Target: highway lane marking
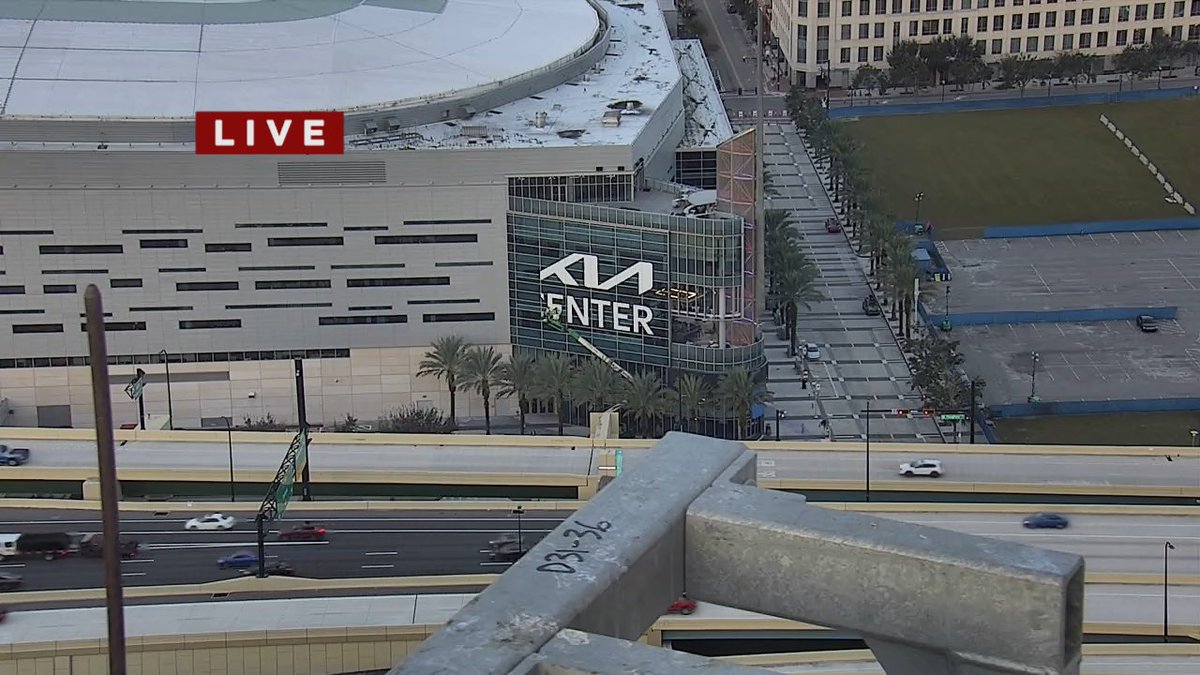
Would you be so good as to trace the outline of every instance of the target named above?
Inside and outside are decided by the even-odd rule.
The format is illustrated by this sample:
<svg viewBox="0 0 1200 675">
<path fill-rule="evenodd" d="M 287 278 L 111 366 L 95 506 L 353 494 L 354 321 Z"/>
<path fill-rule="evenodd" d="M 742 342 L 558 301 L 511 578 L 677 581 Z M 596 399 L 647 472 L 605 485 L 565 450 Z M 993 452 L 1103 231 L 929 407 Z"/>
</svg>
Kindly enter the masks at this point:
<svg viewBox="0 0 1200 675">
<path fill-rule="evenodd" d="M 16 564 L 0 564 L 0 568 L 24 568 L 26 564 L 18 563 Z"/>
<path fill-rule="evenodd" d="M 154 559 L 148 559 L 141 558 L 137 559 L 127 559 L 120 561 L 124 564 L 152 563 L 154 562 Z"/>
<path fill-rule="evenodd" d="M 142 544 L 143 548 L 150 550 L 179 550 L 225 548 L 238 547 L 251 547 L 257 544 L 253 541 L 247 542 L 206 543 L 152 544 Z M 304 546 L 329 545 L 327 541 L 320 542 L 264 542 L 264 546 Z"/>
<path fill-rule="evenodd" d="M 510 566 L 514 563 L 508 562 L 482 562 L 478 564 L 481 566 Z"/>
<path fill-rule="evenodd" d="M 122 573 L 122 577 L 133 577 L 144 576 L 147 574 L 143 572 L 129 572 L 127 573 Z"/>
<path fill-rule="evenodd" d="M 393 556 L 398 555 L 398 552 L 392 551 L 394 552 L 364 552 L 364 555 L 369 556 Z"/>
<path fill-rule="evenodd" d="M 376 565 L 362 565 L 360 569 L 387 569 L 394 568 L 394 565 L 390 564 L 378 564 Z"/>
</svg>

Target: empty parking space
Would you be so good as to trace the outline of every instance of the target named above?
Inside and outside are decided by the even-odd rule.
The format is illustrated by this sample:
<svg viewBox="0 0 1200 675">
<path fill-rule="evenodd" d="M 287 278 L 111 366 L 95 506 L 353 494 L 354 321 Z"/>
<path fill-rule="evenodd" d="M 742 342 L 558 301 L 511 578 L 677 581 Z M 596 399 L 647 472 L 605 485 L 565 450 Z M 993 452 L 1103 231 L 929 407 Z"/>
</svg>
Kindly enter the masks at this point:
<svg viewBox="0 0 1200 675">
<path fill-rule="evenodd" d="M 1036 394 L 1046 401 L 1171 398 L 1197 395 L 1200 378 L 1200 232 L 1166 231 L 1065 237 L 939 242 L 952 272 L 950 313 L 1126 307 L 1178 307 L 1177 319 L 1158 321 L 1158 333 L 1142 333 L 1132 320 L 1067 323 L 1016 324 L 956 327 L 953 336 L 961 341 L 968 367 L 988 380 L 986 399 L 989 403 L 1024 402 L 1034 391 L 1034 351 L 1037 355 Z M 931 313 L 944 312 L 943 293 L 931 297 Z"/>
</svg>

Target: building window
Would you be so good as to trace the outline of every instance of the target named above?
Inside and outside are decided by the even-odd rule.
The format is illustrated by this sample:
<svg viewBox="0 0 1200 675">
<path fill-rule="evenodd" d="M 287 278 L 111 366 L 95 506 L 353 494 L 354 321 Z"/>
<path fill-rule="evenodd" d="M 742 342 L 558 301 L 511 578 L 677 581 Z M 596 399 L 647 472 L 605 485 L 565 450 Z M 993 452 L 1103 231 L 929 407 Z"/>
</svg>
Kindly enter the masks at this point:
<svg viewBox="0 0 1200 675">
<path fill-rule="evenodd" d="M 474 267 L 493 266 L 495 261 L 487 260 L 485 261 L 459 261 L 435 262 L 435 267 L 442 267 L 446 268 L 457 267 Z"/>
<path fill-rule="evenodd" d="M 993 39 L 991 42 L 990 54 L 997 55 L 1002 53 L 1003 42 L 1002 39 Z"/>
<path fill-rule="evenodd" d="M 492 321 L 496 320 L 494 312 L 478 312 L 474 313 L 455 313 L 423 314 L 423 322 L 427 323 L 448 322 L 469 322 Z"/>
<path fill-rule="evenodd" d="M 1048 28 L 1053 28 L 1057 26 L 1057 16 L 1056 12 L 1051 11 L 1046 13 L 1046 17 L 1045 26 Z"/>
<path fill-rule="evenodd" d="M 919 21 L 909 21 L 909 30 L 908 32 L 909 36 L 917 36 L 919 29 Z"/>
<path fill-rule="evenodd" d="M 1043 39 L 1043 51 L 1054 51 L 1056 42 L 1055 35 L 1046 35 Z"/>
<path fill-rule="evenodd" d="M 1120 47 L 1125 46 L 1128 42 L 1128 30 L 1117 30 L 1115 37 L 1115 46 Z"/>
<path fill-rule="evenodd" d="M 415 235 L 381 235 L 375 236 L 375 244 L 380 245 L 388 245 L 397 244 L 401 245 L 418 244 L 461 243 L 478 243 L 478 234 L 437 234 Z"/>
<path fill-rule="evenodd" d="M 857 61 L 860 63 L 866 63 L 869 58 L 869 47 L 859 47 L 857 51 Z"/>
<path fill-rule="evenodd" d="M 1016 37 L 1010 39 L 1009 50 L 1010 53 L 1019 53 L 1021 50 L 1021 39 Z"/>
<path fill-rule="evenodd" d="M 997 15 L 993 17 L 993 31 L 1000 32 L 1004 30 L 1004 15 Z"/>
<path fill-rule="evenodd" d="M 1134 18 L 1137 21 L 1143 21 L 1147 20 L 1148 16 L 1148 5 L 1144 4 L 1140 4 L 1135 6 Z"/>
<path fill-rule="evenodd" d="M 267 243 L 271 247 L 296 247 L 319 246 L 342 246 L 345 238 L 338 236 L 333 237 L 278 237 L 268 238 Z"/>
<path fill-rule="evenodd" d="M 1064 12 L 1064 26 L 1074 26 L 1076 19 L 1076 10 L 1068 10 Z"/>
<path fill-rule="evenodd" d="M 859 24 L 858 31 L 858 39 L 869 39 L 871 26 L 867 23 Z"/>
<path fill-rule="evenodd" d="M 840 49 L 839 57 L 840 59 L 840 63 L 849 63 L 851 56 L 851 51 L 849 47 L 845 47 Z"/>
<path fill-rule="evenodd" d="M 935 19 L 931 20 L 925 20 L 921 22 L 921 36 L 927 36 L 936 35 L 938 32 L 938 21 Z"/>
<path fill-rule="evenodd" d="M 48 284 L 43 286 L 43 293 L 48 294 L 72 294 L 77 292 L 77 287 L 73 284 Z"/>
<path fill-rule="evenodd" d="M 1096 35 L 1096 48 L 1103 48 L 1108 46 L 1108 31 L 1098 31 Z"/>
<path fill-rule="evenodd" d="M 300 302 L 296 303 L 269 303 L 247 304 L 229 304 L 225 305 L 225 310 L 261 310 L 313 308 L 327 308 L 332 307 L 332 303 L 328 302 Z"/>
<path fill-rule="evenodd" d="M 887 0 L 875 0 L 875 14 L 881 16 L 887 14 L 888 4 Z"/>
<path fill-rule="evenodd" d="M 843 0 L 841 4 L 841 16 L 846 17 L 852 16 L 853 12 L 853 4 L 851 0 Z"/>
<path fill-rule="evenodd" d="M 1022 29 L 1023 18 L 1023 14 L 1014 14 L 1011 18 L 1011 30 L 1018 30 Z"/>
<path fill-rule="evenodd" d="M 320 279 L 305 279 L 301 280 L 275 280 L 255 281 L 255 290 L 303 289 L 320 289 L 331 288 L 331 281 Z"/>
<path fill-rule="evenodd" d="M 903 4 L 903 0 L 892 0 L 891 7 L 891 14 L 898 14 L 902 13 Z"/>
<path fill-rule="evenodd" d="M 969 17 L 962 17 L 961 22 L 961 26 L 960 33 L 964 35 L 969 34 Z"/>
<path fill-rule="evenodd" d="M 110 280 L 110 284 L 111 288 L 139 288 L 143 287 L 143 283 L 142 279 L 136 278 L 125 278 L 121 279 L 115 278 Z"/>
<path fill-rule="evenodd" d="M 392 324 L 398 324 L 407 323 L 407 316 L 402 314 L 394 314 L 392 315 L 366 315 L 344 316 L 335 316 L 319 317 L 319 325 L 324 326 L 349 325 Z"/>
<path fill-rule="evenodd" d="M 976 32 L 987 32 L 988 28 L 988 20 L 986 16 L 977 17 L 976 26 Z"/>
<path fill-rule="evenodd" d="M 1038 49 L 1038 40 L 1037 36 L 1030 36 L 1026 38 L 1025 52 L 1036 52 Z"/>
<path fill-rule="evenodd" d="M 950 17 L 942 20 L 942 34 L 949 34 L 953 32 L 953 21 Z"/>
<path fill-rule="evenodd" d="M 128 308 L 130 312 L 177 312 L 190 311 L 195 308 L 192 306 L 183 306 L 178 305 L 174 306 L 152 306 L 132 307 Z"/>
<path fill-rule="evenodd" d="M 222 281 L 214 282 L 205 281 L 201 282 L 176 282 L 176 291 L 181 292 L 218 291 L 235 291 L 239 289 L 239 282 L 235 281 Z"/>
<path fill-rule="evenodd" d="M 63 324 L 41 323 L 43 324 L 16 324 L 12 326 L 12 332 L 16 334 L 61 333 L 65 331 Z"/>
<path fill-rule="evenodd" d="M 1094 10 L 1090 8 L 1080 10 L 1080 25 L 1091 25 L 1093 22 L 1094 14 Z"/>
<path fill-rule="evenodd" d="M 968 10 L 972 9 L 972 0 L 961 0 L 960 9 L 964 10 Z"/>
<path fill-rule="evenodd" d="M 121 331 L 146 331 L 146 323 L 143 321 L 128 321 L 126 322 L 105 322 L 104 329 L 106 332 Z M 87 332 L 87 323 L 81 323 L 81 332 Z"/>
<path fill-rule="evenodd" d="M 874 24 L 874 38 L 881 39 L 885 37 L 885 24 L 882 22 L 878 22 Z"/>
<path fill-rule="evenodd" d="M 201 320 L 183 320 L 179 321 L 179 328 L 182 330 L 205 329 L 241 328 L 242 323 L 240 319 L 203 319 Z"/>
<path fill-rule="evenodd" d="M 1176 0 L 1172 6 L 1172 14 L 1173 18 L 1181 18 L 1185 16 L 1185 0 Z"/>
<path fill-rule="evenodd" d="M 845 40 L 850 40 L 852 27 L 850 24 L 843 24 L 840 28 L 840 39 Z"/>
<path fill-rule="evenodd" d="M 239 223 L 234 225 L 235 228 L 320 228 L 327 227 L 328 223 L 307 222 L 302 223 Z"/>
<path fill-rule="evenodd" d="M 1099 13 L 1099 24 L 1108 24 L 1111 20 L 1111 8 L 1107 7 L 1101 7 Z"/>
<path fill-rule="evenodd" d="M 253 266 L 239 266 L 238 271 L 308 271 L 315 270 L 315 266 L 309 265 L 263 265 Z M 332 268 L 337 269 L 339 265 L 331 265 Z"/>
<path fill-rule="evenodd" d="M 1140 45 L 1146 43 L 1146 32 L 1144 28 L 1138 28 L 1133 30 L 1133 45 Z"/>
<path fill-rule="evenodd" d="M 1156 20 L 1160 20 L 1165 18 L 1166 6 L 1165 2 L 1154 3 L 1153 14 L 1153 18 Z"/>
<path fill-rule="evenodd" d="M 182 249 L 188 247 L 188 241 L 185 239 L 145 239 L 140 241 L 140 249 Z"/>
<path fill-rule="evenodd" d="M 830 15 L 830 4 L 828 0 L 819 0 L 818 5 L 817 14 L 818 18 L 828 18 Z"/>
<path fill-rule="evenodd" d="M 925 0 L 925 12 L 936 12 L 938 9 L 938 0 Z"/>
<path fill-rule="evenodd" d="M 1074 34 L 1068 33 L 1063 35 L 1063 41 L 1062 45 L 1064 50 L 1069 51 L 1074 48 Z"/>
<path fill-rule="evenodd" d="M 909 13 L 919 13 L 921 9 L 921 0 L 910 0 L 909 5 Z"/>
<path fill-rule="evenodd" d="M 39 253 L 46 255 L 74 255 L 97 254 L 123 254 L 123 245 L 119 244 L 85 244 L 83 245 L 45 245 L 39 246 Z"/>
<path fill-rule="evenodd" d="M 871 5 L 871 0 L 859 0 L 859 15 L 864 16 L 870 15 Z"/>
<path fill-rule="evenodd" d="M 234 252 L 250 252 L 252 248 L 251 243 L 210 243 L 205 245 L 206 252 L 211 253 Z"/>
<path fill-rule="evenodd" d="M 1079 47 L 1082 49 L 1086 49 L 1091 47 L 1092 37 L 1092 33 L 1079 33 Z"/>
<path fill-rule="evenodd" d="M 205 273 L 207 268 L 201 267 L 167 267 L 165 268 L 159 268 L 158 272 L 162 274 L 173 273 Z"/>
<path fill-rule="evenodd" d="M 25 287 L 22 285 L 0 285 L 0 295 L 21 295 L 25 294 Z"/>
<path fill-rule="evenodd" d="M 407 305 L 430 305 L 453 304 L 479 304 L 481 299 L 474 299 L 458 298 L 456 299 L 416 299 L 407 301 Z M 351 307 L 350 310 L 353 311 L 357 308 Z M 391 309 L 390 305 L 384 309 Z"/>
<path fill-rule="evenodd" d="M 348 288 L 387 287 L 410 286 L 434 286 L 449 285 L 450 277 L 401 277 L 399 278 L 368 278 L 348 279 L 346 283 Z"/>
<path fill-rule="evenodd" d="M 1027 29 L 1035 29 L 1040 28 L 1041 18 L 1040 13 L 1030 13 L 1027 20 Z"/>
<path fill-rule="evenodd" d="M 873 47 L 872 60 L 875 62 L 882 62 L 885 58 L 884 47 L 880 46 Z"/>
</svg>

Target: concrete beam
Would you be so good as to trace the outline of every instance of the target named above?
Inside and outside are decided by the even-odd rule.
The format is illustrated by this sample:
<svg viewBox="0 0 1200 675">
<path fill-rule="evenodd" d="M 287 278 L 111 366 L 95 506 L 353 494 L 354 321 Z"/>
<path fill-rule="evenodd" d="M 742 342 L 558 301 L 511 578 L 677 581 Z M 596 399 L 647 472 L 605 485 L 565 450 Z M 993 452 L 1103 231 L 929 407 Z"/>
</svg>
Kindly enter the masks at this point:
<svg viewBox="0 0 1200 675">
<path fill-rule="evenodd" d="M 753 469 L 753 456 L 740 444 L 704 439 L 670 432 L 635 469 L 622 475 L 542 540 L 488 588 L 467 604 L 449 623 L 392 672 L 397 674 L 472 673 L 504 675 L 567 627 L 619 638 L 639 638 L 684 590 L 683 527 L 687 506 L 724 474 L 744 476 Z"/>
<path fill-rule="evenodd" d="M 870 516 L 807 506 L 789 494 L 736 486 L 723 486 L 704 492 L 688 510 L 686 533 L 686 573 L 689 595 L 695 599 L 771 615 L 863 633 L 888 673 L 1078 673 L 1083 621 L 1084 565 L 1079 556 Z"/>
<path fill-rule="evenodd" d="M 562 631 L 523 664 L 513 671 L 513 675 L 627 675 L 631 673 L 655 673 L 719 675 L 764 675 L 765 671 L 671 650 L 648 646 L 640 643 L 606 637 L 569 629 Z"/>
</svg>

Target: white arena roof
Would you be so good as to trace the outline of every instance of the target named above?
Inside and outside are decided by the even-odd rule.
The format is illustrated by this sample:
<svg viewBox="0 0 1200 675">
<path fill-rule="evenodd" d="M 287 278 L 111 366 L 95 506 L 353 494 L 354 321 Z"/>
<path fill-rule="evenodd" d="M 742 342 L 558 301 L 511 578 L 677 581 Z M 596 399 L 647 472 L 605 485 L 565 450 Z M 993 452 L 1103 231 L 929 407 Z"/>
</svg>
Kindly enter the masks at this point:
<svg viewBox="0 0 1200 675">
<path fill-rule="evenodd" d="M 576 57 L 592 45 L 600 26 L 596 11 L 584 0 L 178 0 L 5 0 L 0 1 L 0 115 L 27 117 L 191 118 L 196 110 L 289 110 L 377 108 L 447 98 L 547 69 Z"/>
</svg>

